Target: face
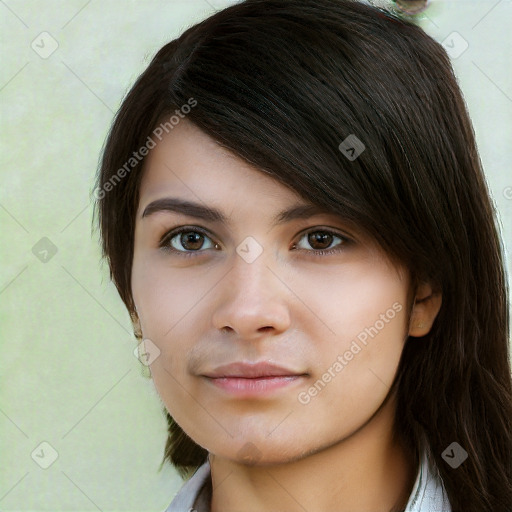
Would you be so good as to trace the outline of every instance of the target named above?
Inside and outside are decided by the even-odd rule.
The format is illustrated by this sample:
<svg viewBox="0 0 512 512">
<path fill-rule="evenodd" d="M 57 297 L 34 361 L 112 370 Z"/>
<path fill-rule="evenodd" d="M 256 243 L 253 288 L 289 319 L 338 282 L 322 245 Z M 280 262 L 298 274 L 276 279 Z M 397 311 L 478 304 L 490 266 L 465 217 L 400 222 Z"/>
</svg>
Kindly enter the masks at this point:
<svg viewBox="0 0 512 512">
<path fill-rule="evenodd" d="M 132 291 L 147 350 L 154 355 L 150 367 L 156 389 L 172 417 L 195 442 L 215 455 L 232 459 L 275 463 L 295 459 L 341 441 L 366 423 L 383 403 L 396 372 L 406 337 L 408 278 L 405 272 L 393 266 L 379 248 L 357 228 L 338 216 L 322 211 L 307 211 L 312 205 L 291 190 L 222 148 L 186 119 L 174 128 L 148 155 L 141 185 L 136 224 L 132 280 Z M 182 212 L 175 201 L 197 203 L 198 207 Z M 219 210 L 216 215 L 200 215 L 204 208 Z M 303 215 L 279 215 L 293 209 Z"/>
</svg>

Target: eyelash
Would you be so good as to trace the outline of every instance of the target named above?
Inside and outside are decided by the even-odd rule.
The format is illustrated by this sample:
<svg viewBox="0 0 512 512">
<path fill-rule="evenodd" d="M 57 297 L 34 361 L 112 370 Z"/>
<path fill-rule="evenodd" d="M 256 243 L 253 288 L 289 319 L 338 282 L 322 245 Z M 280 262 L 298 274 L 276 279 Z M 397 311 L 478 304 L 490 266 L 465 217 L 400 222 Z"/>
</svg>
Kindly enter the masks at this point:
<svg viewBox="0 0 512 512">
<path fill-rule="evenodd" d="M 172 230 L 163 235 L 159 243 L 159 247 L 165 251 L 184 257 L 197 257 L 202 253 L 206 252 L 206 250 L 186 251 L 180 251 L 170 246 L 170 241 L 178 235 L 185 233 L 199 233 L 211 239 L 210 235 L 204 230 L 200 228 L 191 226 L 189 227 L 186 226 L 181 228 Z M 332 235 L 342 240 L 335 248 L 326 250 L 314 250 L 298 249 L 298 251 L 304 251 L 308 253 L 312 253 L 312 257 L 323 257 L 338 253 L 345 249 L 346 245 L 353 241 L 340 233 L 326 229 L 315 228 L 305 232 L 300 235 L 299 241 L 308 234 L 320 232 L 320 233 Z M 298 243 L 298 242 L 293 244 L 294 248 Z M 212 240 L 215 245 L 217 243 Z"/>
</svg>

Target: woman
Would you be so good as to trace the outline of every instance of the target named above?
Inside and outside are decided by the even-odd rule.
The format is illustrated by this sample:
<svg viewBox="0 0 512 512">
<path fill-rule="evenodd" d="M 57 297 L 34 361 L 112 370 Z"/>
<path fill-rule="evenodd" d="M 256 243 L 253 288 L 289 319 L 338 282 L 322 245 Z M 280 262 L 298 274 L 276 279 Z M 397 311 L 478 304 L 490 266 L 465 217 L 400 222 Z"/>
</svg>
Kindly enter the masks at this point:
<svg viewBox="0 0 512 512">
<path fill-rule="evenodd" d="M 506 511 L 512 502 L 511 465 L 512 389 L 508 340 L 508 308 L 502 251 L 471 123 L 445 50 L 418 27 L 387 12 L 353 0 L 246 0 L 205 19 L 162 48 L 135 84 L 120 107 L 104 150 L 96 191 L 103 250 L 119 293 L 130 313 L 167 416 L 169 433 L 164 457 L 188 480 L 167 510 L 227 511 Z"/>
</svg>

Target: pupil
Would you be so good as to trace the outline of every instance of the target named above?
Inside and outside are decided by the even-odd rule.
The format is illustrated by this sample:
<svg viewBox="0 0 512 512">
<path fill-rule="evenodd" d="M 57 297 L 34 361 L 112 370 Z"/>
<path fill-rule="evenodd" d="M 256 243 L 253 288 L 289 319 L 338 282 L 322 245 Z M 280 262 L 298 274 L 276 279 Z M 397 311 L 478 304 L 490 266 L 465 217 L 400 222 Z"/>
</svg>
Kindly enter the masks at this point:
<svg viewBox="0 0 512 512">
<path fill-rule="evenodd" d="M 320 249 L 324 249 L 328 247 L 331 243 L 332 242 L 331 238 L 333 236 L 327 233 L 314 233 L 309 235 L 309 242 L 315 249 L 315 243 L 319 243 L 324 246 L 317 248 Z"/>
<path fill-rule="evenodd" d="M 181 242 L 184 248 L 189 250 L 198 249 L 202 246 L 202 234 L 198 233 L 191 232 L 188 234 L 182 234 Z"/>
</svg>

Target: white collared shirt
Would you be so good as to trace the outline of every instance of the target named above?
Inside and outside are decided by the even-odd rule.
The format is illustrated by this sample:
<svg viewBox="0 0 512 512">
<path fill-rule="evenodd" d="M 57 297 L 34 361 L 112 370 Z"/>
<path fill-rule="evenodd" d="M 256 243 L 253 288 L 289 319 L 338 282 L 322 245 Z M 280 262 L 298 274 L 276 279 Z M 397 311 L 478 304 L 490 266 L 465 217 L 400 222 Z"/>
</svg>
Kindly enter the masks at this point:
<svg viewBox="0 0 512 512">
<path fill-rule="evenodd" d="M 426 452 L 423 452 L 414 486 L 404 512 L 452 512 L 448 497 L 434 464 L 430 464 Z M 165 512 L 210 512 L 211 492 L 211 478 L 209 461 L 206 461 L 181 488 Z"/>
</svg>

